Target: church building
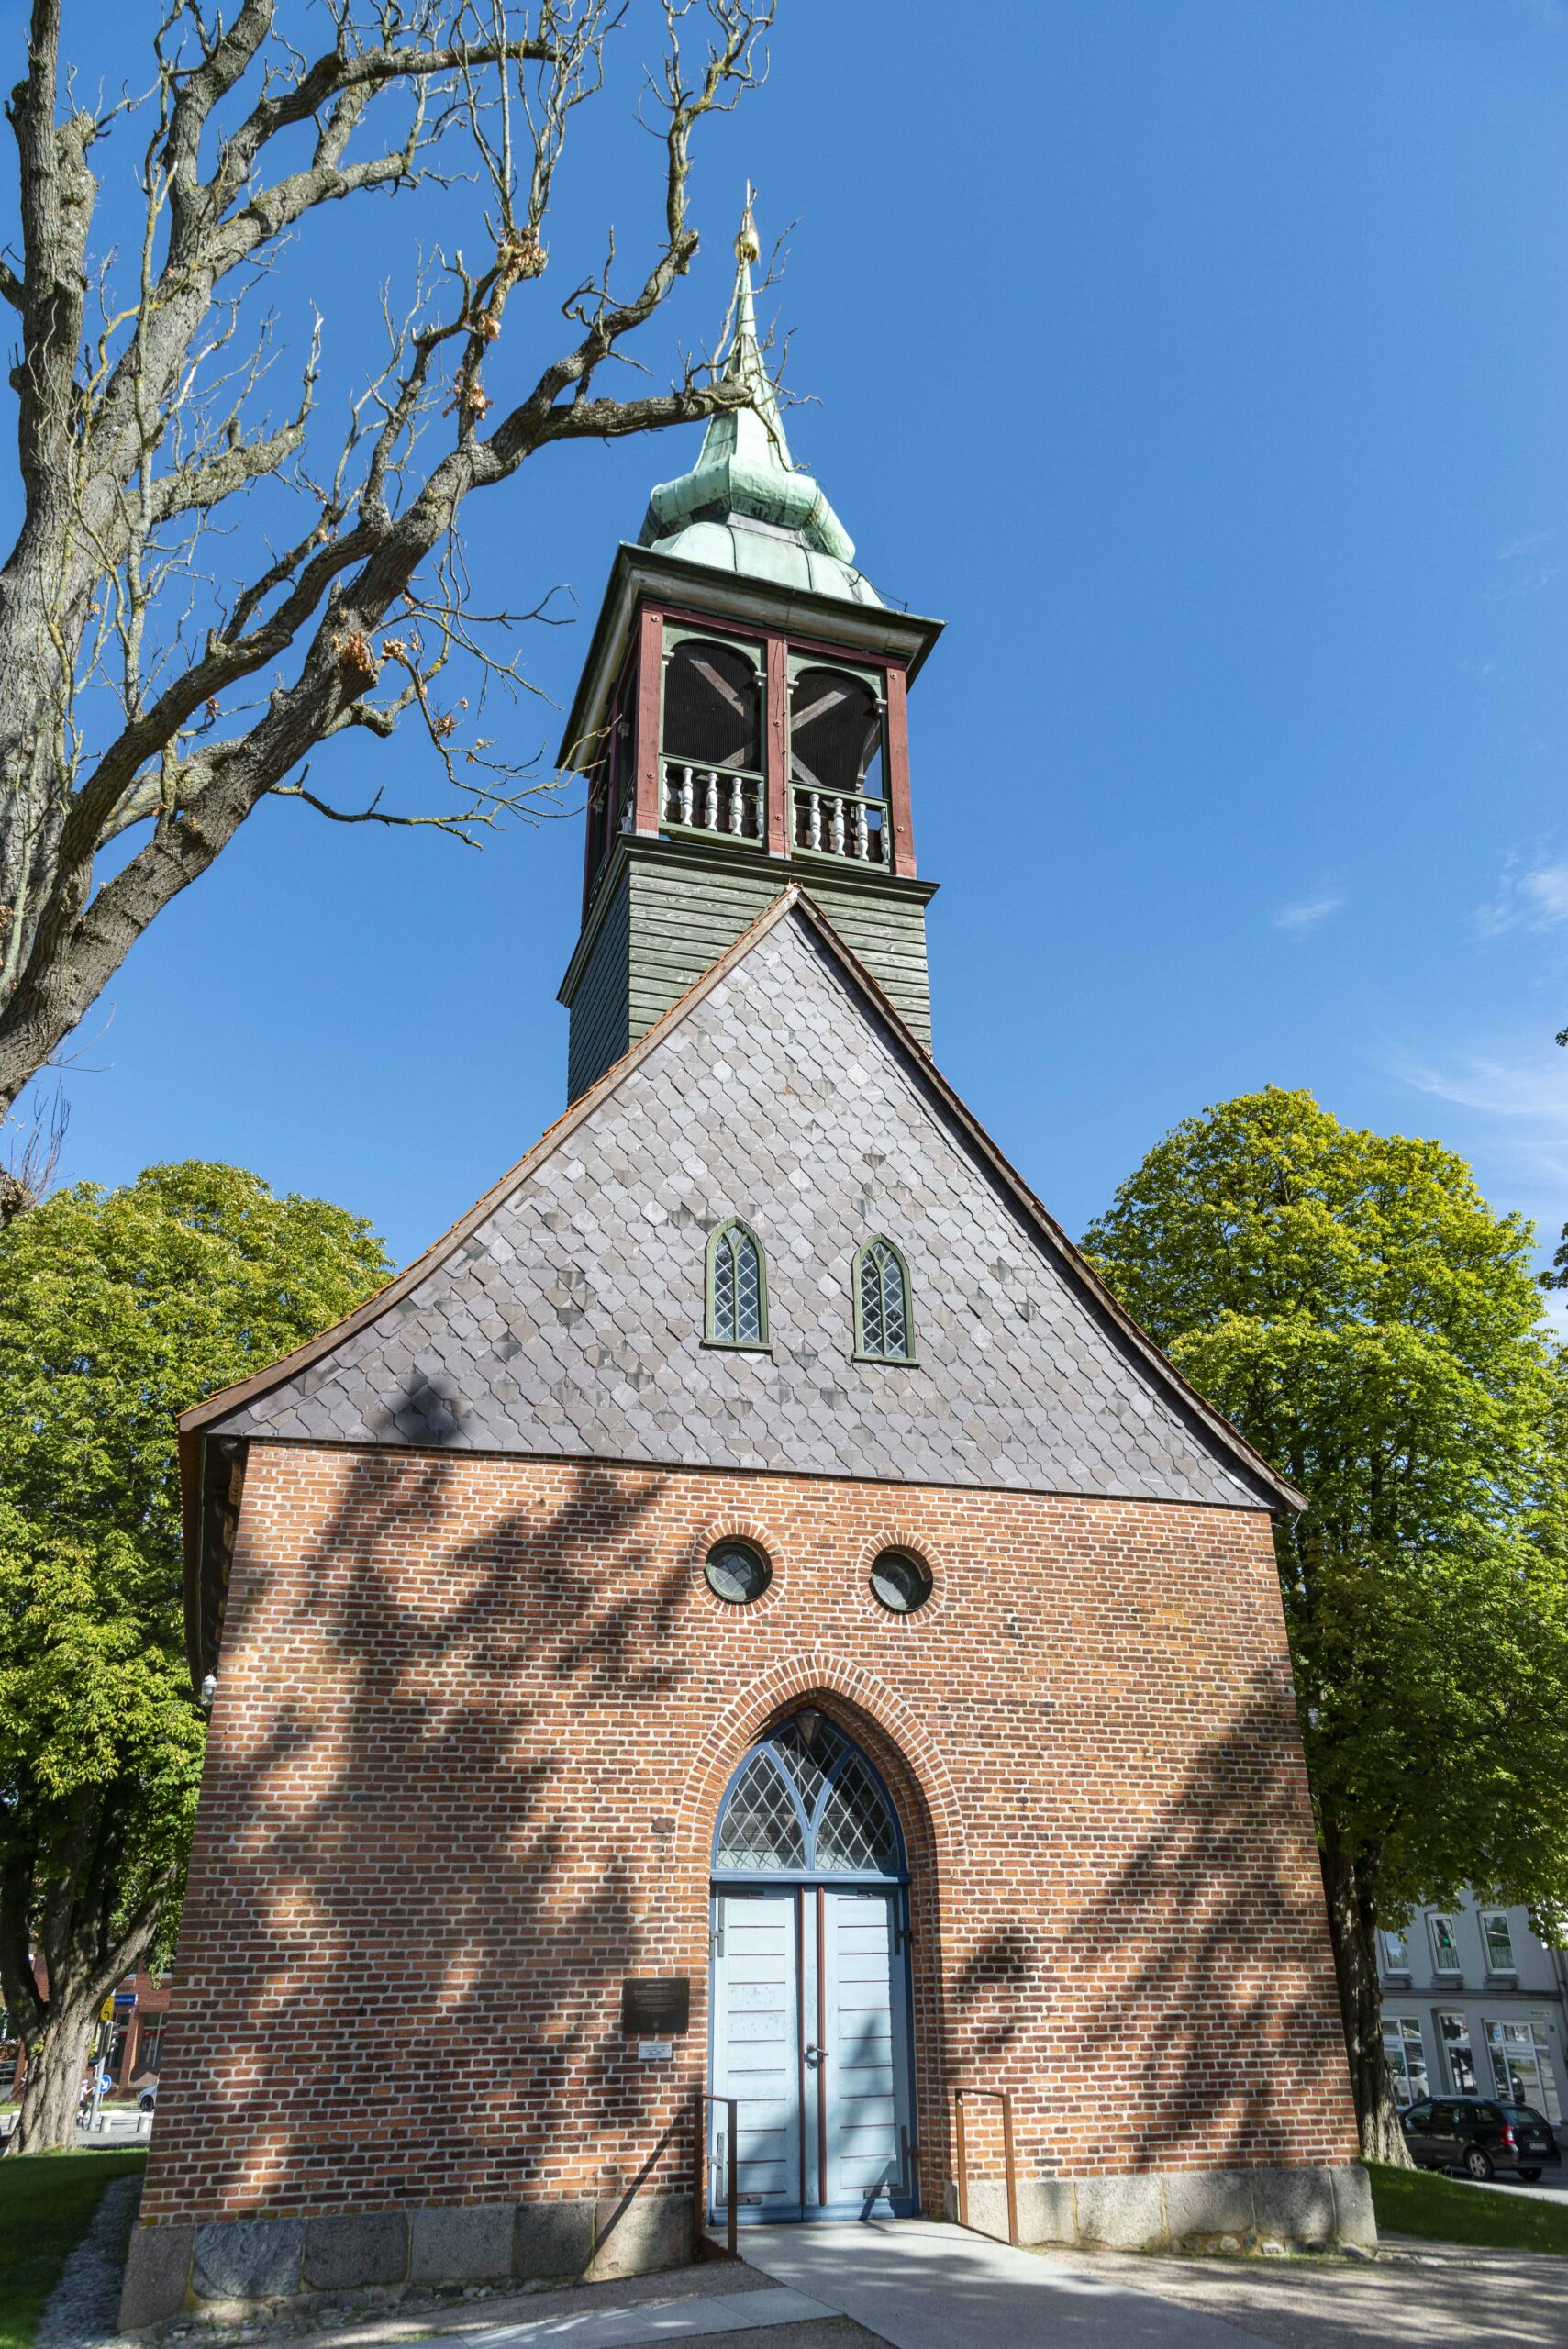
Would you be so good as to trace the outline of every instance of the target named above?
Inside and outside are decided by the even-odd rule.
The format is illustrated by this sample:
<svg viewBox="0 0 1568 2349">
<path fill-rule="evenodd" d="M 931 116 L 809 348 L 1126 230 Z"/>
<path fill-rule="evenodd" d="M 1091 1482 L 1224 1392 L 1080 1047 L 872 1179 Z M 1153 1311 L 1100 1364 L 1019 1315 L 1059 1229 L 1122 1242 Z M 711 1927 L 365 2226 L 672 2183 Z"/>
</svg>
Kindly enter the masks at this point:
<svg viewBox="0 0 1568 2349">
<path fill-rule="evenodd" d="M 970 2222 L 1035 2243 L 1244 2246 L 1371 2242 L 1273 1548 L 1272 1520 L 1302 1500 L 1131 1323 L 934 1064 L 907 697 L 940 631 L 877 594 L 819 484 L 794 464 L 754 331 L 748 213 L 724 365 L 752 402 L 709 423 L 693 470 L 654 490 L 639 542 L 617 549 L 562 750 L 588 792 L 582 931 L 561 989 L 570 1018 L 569 1107 L 524 1159 L 415 1264 L 341 1324 L 183 1420 L 191 1672 L 213 1688 L 211 1731 L 125 2323 L 199 2309 L 445 2283 L 614 2274 L 677 2264 L 728 2223 L 952 2214 L 962 2142 Z"/>
</svg>

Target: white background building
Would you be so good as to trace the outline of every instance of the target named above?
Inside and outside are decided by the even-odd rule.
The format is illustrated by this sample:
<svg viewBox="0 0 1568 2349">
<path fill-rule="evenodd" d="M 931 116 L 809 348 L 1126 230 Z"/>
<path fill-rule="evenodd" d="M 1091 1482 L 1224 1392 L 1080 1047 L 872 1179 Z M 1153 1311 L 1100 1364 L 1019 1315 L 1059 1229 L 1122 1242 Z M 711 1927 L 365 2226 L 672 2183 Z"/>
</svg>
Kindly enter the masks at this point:
<svg viewBox="0 0 1568 2349">
<path fill-rule="evenodd" d="M 1468 1898 L 1451 1909 L 1418 1909 L 1403 1932 L 1378 1932 L 1385 2039 L 1397 2102 L 1402 2109 L 1428 2094 L 1478 2094 L 1532 2105 L 1555 2124 L 1568 2112 L 1568 1955 L 1548 1947 L 1531 1932 L 1524 1908 L 1493 1909 Z"/>
</svg>

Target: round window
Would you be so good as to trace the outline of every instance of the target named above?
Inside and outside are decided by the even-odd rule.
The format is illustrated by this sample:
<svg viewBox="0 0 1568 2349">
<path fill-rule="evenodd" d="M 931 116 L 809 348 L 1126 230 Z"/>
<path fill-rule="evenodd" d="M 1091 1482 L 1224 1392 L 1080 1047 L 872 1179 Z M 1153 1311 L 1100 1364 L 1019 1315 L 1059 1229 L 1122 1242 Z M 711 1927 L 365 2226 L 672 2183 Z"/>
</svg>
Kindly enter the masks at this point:
<svg viewBox="0 0 1568 2349">
<path fill-rule="evenodd" d="M 902 1614 L 911 1613 L 923 1605 L 930 1594 L 933 1580 L 925 1564 L 908 1553 L 891 1549 L 880 1553 L 873 1563 L 870 1576 L 872 1591 L 880 1603 L 891 1611 Z"/>
<path fill-rule="evenodd" d="M 717 1543 L 708 1553 L 706 1564 L 706 1579 L 716 1595 L 725 1601 L 737 1605 L 751 1603 L 762 1596 L 771 1581 L 772 1566 L 763 1553 L 751 1543 L 729 1539 Z"/>
</svg>

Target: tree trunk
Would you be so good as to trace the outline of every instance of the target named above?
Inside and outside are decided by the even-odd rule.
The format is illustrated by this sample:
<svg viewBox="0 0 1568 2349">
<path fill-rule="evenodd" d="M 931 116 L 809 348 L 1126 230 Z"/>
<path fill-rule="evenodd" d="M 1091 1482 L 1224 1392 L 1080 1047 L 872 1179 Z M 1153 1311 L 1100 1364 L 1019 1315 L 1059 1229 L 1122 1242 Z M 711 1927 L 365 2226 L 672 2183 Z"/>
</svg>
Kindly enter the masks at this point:
<svg viewBox="0 0 1568 2349">
<path fill-rule="evenodd" d="M 19 2117 L 7 2143 L 7 2152 L 70 2151 L 73 2145 L 77 2098 L 100 2009 L 122 1980 L 140 1965 L 152 1947 L 172 1888 L 172 1872 L 155 1877 L 128 1918 L 118 1923 L 124 1824 L 100 1788 L 83 1789 L 66 1813 L 57 1809 L 47 1821 L 46 1845 L 53 1861 L 51 1881 L 40 1886 L 40 1844 L 19 1836 L 0 1856 L 0 1983 L 28 2056 Z M 47 1808 L 31 1784 L 22 1791 L 37 1831 Z M 135 1799 L 135 1782 L 127 1780 L 118 1788 L 121 1800 Z"/>
<path fill-rule="evenodd" d="M 1382 2034 L 1381 1999 L 1375 1954 L 1377 1861 L 1375 1854 L 1346 1854 L 1329 1835 L 1320 1855 L 1351 2080 L 1363 2160 L 1396 2166 L 1413 2167 L 1398 2118 Z"/>
<path fill-rule="evenodd" d="M 27 2047 L 28 2061 L 20 2113 L 6 2145 L 6 2154 L 71 2151 L 74 2145 L 79 2090 L 90 2051 L 100 2000 L 83 1990 L 61 2000 L 51 1994 L 43 2028 Z"/>
</svg>

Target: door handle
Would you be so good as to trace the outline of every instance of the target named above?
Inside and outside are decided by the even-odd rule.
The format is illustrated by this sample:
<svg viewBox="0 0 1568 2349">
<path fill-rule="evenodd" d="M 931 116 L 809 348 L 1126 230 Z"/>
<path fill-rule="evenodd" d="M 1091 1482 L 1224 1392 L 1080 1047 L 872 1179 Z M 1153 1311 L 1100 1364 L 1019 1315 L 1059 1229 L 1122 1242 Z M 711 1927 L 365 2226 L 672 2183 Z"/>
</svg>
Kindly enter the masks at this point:
<svg viewBox="0 0 1568 2349">
<path fill-rule="evenodd" d="M 803 2050 L 803 2060 L 807 2064 L 816 2065 L 826 2060 L 828 2051 L 823 2047 L 813 2046 Z"/>
</svg>

